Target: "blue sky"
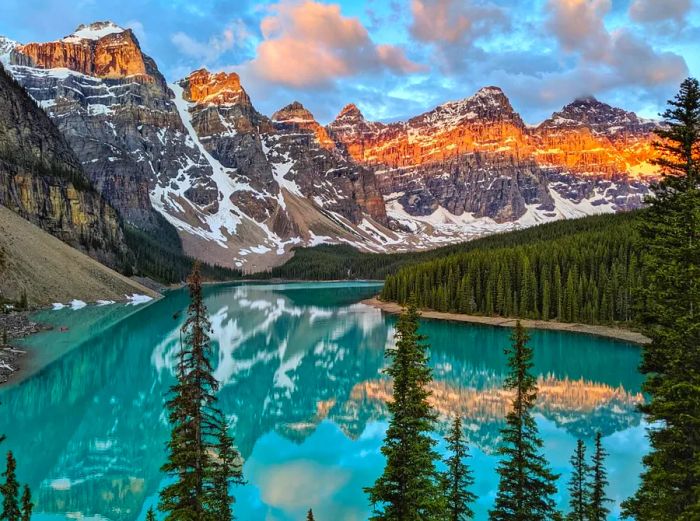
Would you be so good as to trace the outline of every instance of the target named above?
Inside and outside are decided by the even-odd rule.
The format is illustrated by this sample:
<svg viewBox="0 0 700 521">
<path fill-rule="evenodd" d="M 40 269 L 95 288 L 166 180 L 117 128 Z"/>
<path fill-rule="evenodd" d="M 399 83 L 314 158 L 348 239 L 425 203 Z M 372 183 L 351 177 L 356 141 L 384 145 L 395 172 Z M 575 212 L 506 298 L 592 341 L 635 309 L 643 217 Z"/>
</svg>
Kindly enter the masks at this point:
<svg viewBox="0 0 700 521">
<path fill-rule="evenodd" d="M 198 67 L 238 72 L 257 109 L 268 114 L 294 100 L 302 101 L 322 123 L 330 121 L 346 103 L 356 103 L 369 119 L 392 120 L 413 116 L 448 100 L 467 97 L 484 85 L 500 85 L 527 122 L 535 124 L 577 96 L 588 95 L 652 118 L 657 114 L 685 76 L 700 74 L 700 0 L 344 0 L 337 2 L 310 0 L 277 0 L 261 2 L 246 0 L 4 0 L 0 1 L 0 34 L 22 42 L 54 40 L 71 33 L 78 24 L 107 19 L 134 30 L 144 51 L 154 58 L 169 81 L 180 79 Z"/>
</svg>

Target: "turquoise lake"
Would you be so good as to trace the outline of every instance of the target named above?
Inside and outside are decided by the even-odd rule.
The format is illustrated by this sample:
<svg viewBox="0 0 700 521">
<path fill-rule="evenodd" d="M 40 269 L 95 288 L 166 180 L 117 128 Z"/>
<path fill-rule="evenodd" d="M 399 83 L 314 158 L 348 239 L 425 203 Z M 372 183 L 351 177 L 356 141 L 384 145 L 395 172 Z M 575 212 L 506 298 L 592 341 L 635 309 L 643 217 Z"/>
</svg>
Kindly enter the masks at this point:
<svg viewBox="0 0 700 521">
<path fill-rule="evenodd" d="M 237 520 L 301 521 L 310 507 L 319 521 L 366 520 L 370 511 L 362 488 L 372 484 L 384 466 L 380 450 L 387 421 L 385 402 L 390 386 L 382 374 L 385 347 L 393 345 L 394 317 L 359 303 L 378 292 L 379 285 L 368 283 L 296 283 L 208 286 L 204 292 L 213 330 L 215 376 L 220 381 L 219 404 L 229 418 L 242 457 L 247 485 L 234 488 Z M 18 459 L 18 479 L 29 483 L 35 496 L 37 520 L 79 519 L 140 520 L 157 499 L 168 431 L 163 402 L 171 383 L 188 295 L 180 289 L 153 303 L 139 306 L 113 305 L 42 313 L 40 319 L 58 327 L 26 340 L 40 369 L 23 381 L 0 389 L 0 432 L 8 435 L 0 451 L 12 450 Z M 535 370 L 540 388 L 536 416 L 547 456 L 559 478 L 559 506 L 565 509 L 570 456 L 579 437 L 590 447 L 596 431 L 602 432 L 609 472 L 612 519 L 616 519 L 621 501 L 635 492 L 643 455 L 648 449 L 643 418 L 635 408 L 642 401 L 639 346 L 587 335 L 553 331 L 531 331 Z M 510 329 L 426 320 L 421 327 L 431 343 L 430 360 L 434 373 L 433 400 L 440 419 L 436 429 L 442 434 L 453 414 L 463 415 L 472 458 L 468 461 L 475 475 L 476 519 L 485 520 L 497 487 L 495 446 L 510 402 L 502 388 Z"/>
</svg>

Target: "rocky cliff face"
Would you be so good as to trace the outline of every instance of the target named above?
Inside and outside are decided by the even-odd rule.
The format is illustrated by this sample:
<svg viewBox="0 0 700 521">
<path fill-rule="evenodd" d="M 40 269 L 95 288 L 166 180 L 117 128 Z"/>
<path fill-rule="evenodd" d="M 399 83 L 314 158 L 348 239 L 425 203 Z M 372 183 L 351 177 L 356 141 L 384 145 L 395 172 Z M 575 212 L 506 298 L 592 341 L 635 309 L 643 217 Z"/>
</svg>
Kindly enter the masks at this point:
<svg viewBox="0 0 700 521">
<path fill-rule="evenodd" d="M 19 85 L 12 80 L 0 65 L 0 203 L 72 246 L 87 252 L 107 264 L 114 266 L 118 257 L 126 251 L 119 220 L 116 212 L 90 185 L 77 158 L 62 135 L 49 119 Z"/>
<path fill-rule="evenodd" d="M 114 206 L 128 223 L 146 230 L 157 231 L 160 222 L 151 203 L 150 192 L 177 179 L 186 166 L 193 197 L 210 203 L 215 197 L 208 180 L 212 172 L 201 156 L 186 139 L 185 130 L 172 100 L 172 94 L 152 59 L 143 54 L 132 32 L 104 22 L 78 28 L 73 34 L 59 41 L 15 46 L 6 58 L 9 70 L 57 125 L 78 157 L 91 182 Z"/>
<path fill-rule="evenodd" d="M 651 144 L 655 123 L 642 121 L 635 115 L 589 98 L 575 101 L 537 127 L 527 127 L 498 87 L 485 87 L 468 99 L 447 103 L 407 121 L 390 124 L 367 122 L 355 105 L 348 105 L 328 127 L 329 133 L 349 157 L 372 168 L 389 203 L 389 215 L 405 221 L 408 216 L 425 217 L 444 210 L 460 220 L 486 217 L 503 224 L 520 220 L 530 223 L 563 216 L 581 215 L 594 212 L 624 210 L 640 206 L 647 189 L 644 179 L 656 173 L 650 161 L 653 156 Z"/>
<path fill-rule="evenodd" d="M 501 89 L 487 86 L 468 98 L 446 103 L 407 121 L 388 124 L 368 121 L 351 103 L 325 129 L 301 103 L 293 102 L 269 117 L 258 113 L 237 74 L 199 70 L 168 86 L 152 60 L 142 52 L 134 34 L 106 21 L 79 27 L 73 34 L 55 42 L 23 44 L 0 38 L 0 59 L 61 130 L 94 186 L 111 202 L 127 223 L 157 235 L 163 226 L 175 226 L 187 253 L 213 263 L 256 271 L 284 261 L 294 246 L 342 241 L 370 251 L 401 251 L 438 245 L 555 219 L 640 207 L 653 175 L 652 132 L 656 124 L 588 97 L 575 101 L 535 128 L 524 123 Z"/>
<path fill-rule="evenodd" d="M 351 240 L 364 233 L 356 229 L 366 216 L 381 222 L 387 221 L 383 201 L 372 173 L 348 160 L 339 152 L 325 130 L 301 104 L 294 103 L 275 113 L 271 119 L 256 111 L 237 74 L 211 73 L 203 69 L 194 72 L 173 86 L 176 95 L 175 102 L 191 137 L 213 168 L 213 179 L 219 189 L 219 205 L 197 225 L 201 231 L 184 238 L 186 248 L 205 252 L 219 263 L 232 263 L 238 267 L 263 267 L 285 255 L 293 245 L 316 242 L 317 237 L 340 237 Z M 165 212 L 176 217 L 170 221 L 185 233 L 192 224 L 175 213 L 175 193 L 168 189 L 161 196 Z"/>
</svg>

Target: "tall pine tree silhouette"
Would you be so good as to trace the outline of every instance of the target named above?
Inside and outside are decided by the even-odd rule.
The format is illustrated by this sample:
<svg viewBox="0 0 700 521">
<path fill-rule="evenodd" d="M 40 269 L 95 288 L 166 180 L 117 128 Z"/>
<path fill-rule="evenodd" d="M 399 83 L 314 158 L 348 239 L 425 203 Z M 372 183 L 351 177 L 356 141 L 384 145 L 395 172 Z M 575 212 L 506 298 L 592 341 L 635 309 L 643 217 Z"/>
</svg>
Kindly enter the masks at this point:
<svg viewBox="0 0 700 521">
<path fill-rule="evenodd" d="M 588 521 L 589 504 L 588 479 L 588 466 L 586 462 L 585 447 L 583 440 L 579 439 L 577 442 L 576 448 L 571 458 L 572 472 L 568 487 L 570 498 L 569 502 L 570 510 L 566 517 L 566 521 Z"/>
<path fill-rule="evenodd" d="M 696 79 L 689 78 L 682 83 L 679 91 L 663 115 L 664 125 L 658 133 L 662 140 L 657 145 L 661 157 L 657 163 L 663 168 L 664 178 L 654 189 L 654 197 L 648 200 L 648 208 L 642 215 L 640 235 L 645 254 L 642 258 L 645 277 L 644 293 L 646 308 L 642 321 L 652 342 L 644 348 L 641 370 L 647 375 L 644 388 L 651 398 L 642 409 L 650 420 L 649 436 L 651 449 L 643 460 L 645 466 L 640 487 L 634 497 L 624 503 L 624 514 L 639 521 L 687 521 L 700 519 L 700 375 L 700 242 L 700 85 Z"/>
<path fill-rule="evenodd" d="M 29 487 L 25 484 L 23 488 L 23 491 L 21 499 L 21 521 L 30 521 L 34 505 L 32 502 L 31 493 Z"/>
<path fill-rule="evenodd" d="M 507 350 L 509 374 L 505 382 L 505 388 L 514 391 L 513 407 L 506 417 L 506 425 L 501 432 L 503 440 L 498 450 L 502 458 L 497 470 L 500 477 L 499 485 L 494 507 L 489 514 L 489 519 L 493 521 L 542 521 L 560 518 L 551 495 L 556 493 L 555 481 L 559 477 L 551 472 L 545 459 L 541 454 L 542 442 L 534 419 L 531 412 L 537 395 L 536 378 L 531 374 L 532 364 L 532 350 L 527 345 L 529 337 L 518 320 L 512 338 L 512 346 Z"/>
<path fill-rule="evenodd" d="M 586 521 L 606 521 L 610 511 L 605 504 L 612 501 L 607 497 L 605 490 L 608 484 L 607 473 L 605 466 L 605 460 L 607 453 L 602 445 L 602 435 L 598 431 L 595 440 L 594 452 L 590 469 L 590 477 L 588 497 L 590 504 L 588 511 L 588 516 Z"/>
<path fill-rule="evenodd" d="M 161 469 L 175 479 L 161 491 L 159 509 L 166 513 L 166 519 L 176 521 L 220 521 L 232 518 L 231 506 L 233 499 L 228 493 L 228 485 L 241 477 L 230 462 L 241 460 L 227 431 L 221 411 L 216 408 L 218 383 L 214 377 L 210 361 L 211 351 L 209 332 L 211 328 L 202 294 L 202 280 L 197 262 L 188 280 L 190 299 L 186 321 L 182 328 L 184 343 L 180 347 L 176 374 L 177 382 L 171 389 L 171 396 L 167 403 L 171 428 L 171 437 L 167 444 L 168 460 Z"/>
<path fill-rule="evenodd" d="M 477 497 L 469 490 L 475 481 L 465 461 L 469 457 L 468 450 L 464 436 L 461 419 L 459 416 L 455 416 L 446 440 L 448 452 L 445 462 L 447 469 L 443 476 L 443 490 L 446 500 L 447 521 L 465 521 L 473 518 L 474 514 L 470 506 Z"/>
<path fill-rule="evenodd" d="M 440 476 L 435 466 L 438 456 L 434 449 L 435 440 L 430 437 L 436 416 L 428 402 L 429 394 L 428 386 L 432 380 L 423 336 L 418 333 L 419 319 L 415 299 L 411 299 L 399 318 L 396 327 L 396 348 L 387 350 L 386 355 L 391 364 L 384 372 L 393 379 L 393 397 L 388 406 L 391 418 L 381 451 L 387 459 L 384 471 L 372 487 L 365 489 L 373 507 L 372 519 L 378 521 L 428 521 L 442 518 L 445 514 L 445 503 L 440 484 Z"/>
<path fill-rule="evenodd" d="M 2 475 L 5 479 L 0 487 L 0 491 L 3 497 L 2 510 L 0 514 L 0 519 L 7 521 L 20 521 L 21 513 L 19 503 L 19 492 L 20 486 L 16 477 L 16 461 L 11 451 L 8 451 L 6 461 L 6 470 Z"/>
</svg>

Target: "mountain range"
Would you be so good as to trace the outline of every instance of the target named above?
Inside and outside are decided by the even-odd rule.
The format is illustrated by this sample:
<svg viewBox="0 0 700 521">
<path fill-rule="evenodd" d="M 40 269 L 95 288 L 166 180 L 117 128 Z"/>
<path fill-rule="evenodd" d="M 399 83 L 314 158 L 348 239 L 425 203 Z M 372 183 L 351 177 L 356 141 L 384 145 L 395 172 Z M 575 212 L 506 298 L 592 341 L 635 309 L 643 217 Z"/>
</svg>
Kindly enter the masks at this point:
<svg viewBox="0 0 700 521">
<path fill-rule="evenodd" d="M 408 120 L 390 123 L 368 121 L 355 105 L 349 104 L 325 127 L 297 101 L 268 116 L 258 112 L 236 73 L 198 70 L 169 85 L 152 58 L 145 54 L 133 32 L 106 21 L 78 27 L 73 34 L 53 42 L 21 44 L 0 36 L 0 62 L 56 126 L 67 149 L 63 162 L 82 172 L 101 199 L 99 213 L 110 223 L 112 207 L 123 223 L 159 239 L 176 229 L 185 253 L 213 264 L 251 271 L 266 269 L 290 258 L 293 247 L 342 242 L 366 251 L 387 252 L 426 248 L 547 221 L 638 208 L 657 175 L 652 144 L 657 123 L 589 97 L 577 99 L 535 127 L 524 122 L 501 89 L 489 86 L 462 100 L 448 102 Z M 26 195 L 24 214 L 39 213 L 47 193 L 38 189 Z M 108 240 L 121 245 L 121 235 L 111 227 Z"/>
</svg>

